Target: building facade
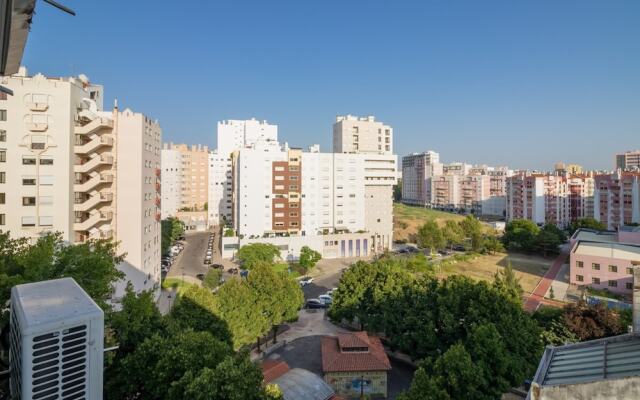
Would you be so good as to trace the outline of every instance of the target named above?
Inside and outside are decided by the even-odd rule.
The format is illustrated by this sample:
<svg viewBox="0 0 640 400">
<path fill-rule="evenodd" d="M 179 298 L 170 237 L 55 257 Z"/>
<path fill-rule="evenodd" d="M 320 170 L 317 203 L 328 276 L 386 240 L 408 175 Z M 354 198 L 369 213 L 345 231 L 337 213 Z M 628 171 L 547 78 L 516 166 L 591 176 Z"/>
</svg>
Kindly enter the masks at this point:
<svg viewBox="0 0 640 400">
<path fill-rule="evenodd" d="M 162 220 L 176 215 L 182 206 L 182 185 L 183 177 L 182 154 L 176 149 L 170 148 L 168 143 L 164 143 L 161 152 L 161 166 L 162 172 L 161 177 L 162 185 L 161 189 L 162 197 Z"/>
<path fill-rule="evenodd" d="M 11 233 L 11 237 L 24 237 L 34 240 L 49 232 L 59 232 L 67 243 L 81 243 L 91 239 L 112 239 L 120 243 L 118 250 L 127 254 L 120 267 L 137 290 L 149 290 L 160 284 L 160 153 L 161 131 L 157 123 L 142 115 L 128 110 L 102 111 L 102 87 L 91 84 L 86 77 L 70 78 L 47 78 L 39 74 L 30 78 L 23 69 L 20 74 L 2 78 L 2 85 L 12 90 L 14 94 L 0 101 L 0 161 L 0 229 Z M 122 294 L 126 281 L 117 286 L 116 297 Z"/>
<path fill-rule="evenodd" d="M 423 153 L 414 153 L 402 158 L 402 202 L 408 204 L 415 205 L 426 206 L 431 204 L 431 178 L 435 175 L 442 175 L 442 165 L 439 160 L 439 154 L 433 151 L 428 151 Z"/>
<path fill-rule="evenodd" d="M 252 118 L 248 120 L 228 120 L 217 122 L 217 148 L 209 154 L 208 167 L 209 171 L 208 206 L 208 216 L 209 224 L 213 225 L 233 223 L 232 193 L 233 189 L 232 174 L 232 154 L 237 151 L 258 146 L 264 148 L 279 147 L 278 138 L 278 126 Z"/>
<path fill-rule="evenodd" d="M 616 163 L 615 164 L 616 169 L 619 169 L 623 171 L 627 170 L 631 171 L 633 170 L 637 171 L 640 170 L 640 150 L 633 151 L 629 151 L 615 155 L 615 159 Z"/>
<path fill-rule="evenodd" d="M 245 244 L 259 242 L 270 242 L 280 247 L 282 258 L 297 259 L 301 246 L 308 246 L 318 251 L 326 258 L 369 256 L 391 247 L 393 234 L 392 211 L 392 188 L 396 181 L 396 156 L 385 151 L 366 153 L 360 151 L 321 153 L 317 145 L 312 146 L 306 151 L 278 144 L 272 141 L 259 141 L 251 146 L 235 151 L 231 157 L 231 189 L 232 219 L 236 237 L 223 239 L 223 257 L 232 257 L 236 249 Z"/>
<path fill-rule="evenodd" d="M 617 171 L 613 173 L 605 175 L 597 175 L 595 178 L 595 186 L 593 198 L 593 215 L 595 219 L 605 224 L 610 229 L 615 229 L 621 226 L 640 223 L 640 172 L 625 172 Z"/>
</svg>

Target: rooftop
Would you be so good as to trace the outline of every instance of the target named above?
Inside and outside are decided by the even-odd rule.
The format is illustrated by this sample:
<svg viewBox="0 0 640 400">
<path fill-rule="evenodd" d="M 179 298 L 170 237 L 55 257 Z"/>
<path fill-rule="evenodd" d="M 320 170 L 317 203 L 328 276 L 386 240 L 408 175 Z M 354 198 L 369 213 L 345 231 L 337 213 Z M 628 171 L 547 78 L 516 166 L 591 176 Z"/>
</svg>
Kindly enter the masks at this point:
<svg viewBox="0 0 640 400">
<path fill-rule="evenodd" d="M 584 241 L 578 241 L 572 251 L 576 254 L 581 255 L 612 258 L 625 260 L 636 261 L 640 262 L 640 245 L 613 243 L 608 243 Z"/>
<path fill-rule="evenodd" d="M 574 233 L 571 238 L 572 240 L 585 241 L 602 242 L 613 243 L 618 242 L 617 233 L 613 231 L 602 231 L 602 232 L 590 229 L 585 229 L 581 228 Z"/>
<path fill-rule="evenodd" d="M 298 368 L 293 368 L 279 377 L 273 380 L 272 383 L 276 384 L 282 392 L 284 400 L 327 400 L 333 398 L 335 391 L 320 377 L 307 370 Z"/>
<path fill-rule="evenodd" d="M 329 337 L 327 336 L 322 338 L 322 368 L 323 372 L 343 372 L 366 371 L 386 371 L 391 369 L 391 365 L 382 345 L 379 338 L 370 336 L 365 332 L 358 332 L 354 333 L 347 333 L 341 334 L 337 337 Z M 350 351 L 344 349 L 354 349 Z"/>
<path fill-rule="evenodd" d="M 547 347 L 541 359 L 538 369 L 534 378 L 534 382 L 541 386 L 553 386 L 591 382 L 609 379 L 617 379 L 629 377 L 640 376 L 640 332 L 556 347 Z"/>
<path fill-rule="evenodd" d="M 85 315 L 91 315 L 102 314 L 102 310 L 97 305 L 79 285 L 71 278 L 60 279 L 17 285 L 12 288 L 12 301 L 23 306 L 24 314 L 20 316 L 25 327 L 44 325 Z"/>
</svg>

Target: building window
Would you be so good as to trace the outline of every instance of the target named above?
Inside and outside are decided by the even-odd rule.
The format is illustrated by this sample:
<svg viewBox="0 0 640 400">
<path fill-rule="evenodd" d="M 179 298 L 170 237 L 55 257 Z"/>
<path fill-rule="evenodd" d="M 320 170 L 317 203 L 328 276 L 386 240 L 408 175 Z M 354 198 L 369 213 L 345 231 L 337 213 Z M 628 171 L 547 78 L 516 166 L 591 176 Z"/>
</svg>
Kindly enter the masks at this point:
<svg viewBox="0 0 640 400">
<path fill-rule="evenodd" d="M 275 171 L 280 172 L 284 171 L 284 167 L 282 166 L 276 166 L 274 169 Z"/>
<path fill-rule="evenodd" d="M 26 186 L 32 186 L 36 185 L 36 179 L 34 178 L 23 178 L 22 181 L 23 185 Z"/>
<path fill-rule="evenodd" d="M 0 142 L 6 142 L 6 130 L 0 130 Z"/>
<path fill-rule="evenodd" d="M 0 121 L 6 121 L 7 119 L 7 110 L 3 109 L 0 109 Z"/>
<path fill-rule="evenodd" d="M 25 165 L 34 165 L 36 164 L 36 160 L 35 157 L 25 156 L 23 156 L 22 160 L 22 164 Z"/>
<path fill-rule="evenodd" d="M 22 205 L 25 206 L 35 206 L 36 204 L 36 198 L 34 197 L 22 197 Z"/>
<path fill-rule="evenodd" d="M 600 264 L 598 263 L 592 263 L 592 269 L 595 270 L 600 270 Z"/>
<path fill-rule="evenodd" d="M 5 225 L 6 223 L 6 215 L 4 214 L 0 214 L 0 225 Z"/>
<path fill-rule="evenodd" d="M 296 185 L 290 185 L 289 188 L 289 190 L 298 190 L 298 186 Z"/>
<path fill-rule="evenodd" d="M 295 166 L 290 166 L 289 169 L 290 172 L 295 172 L 299 171 L 299 167 Z"/>
<path fill-rule="evenodd" d="M 291 208 L 299 208 L 299 207 L 298 203 L 290 203 L 289 206 Z"/>
<path fill-rule="evenodd" d="M 576 275 L 576 281 L 581 282 L 585 281 L 584 280 L 584 279 L 583 275 Z"/>
<path fill-rule="evenodd" d="M 627 274 L 632 275 L 633 275 L 633 268 L 631 267 L 627 267 L 626 270 L 627 270 Z"/>
<path fill-rule="evenodd" d="M 592 284 L 600 284 L 600 278 L 594 277 L 592 279 Z"/>
<path fill-rule="evenodd" d="M 617 273 L 618 269 L 617 271 L 617 266 L 615 265 L 609 265 L 608 268 L 609 272 L 612 272 Z"/>
<path fill-rule="evenodd" d="M 40 161 L 40 165 L 52 165 L 54 164 L 54 160 L 51 158 L 41 158 Z"/>
<path fill-rule="evenodd" d="M 6 162 L 6 151 L 5 149 L 1 149 L 0 152 L 0 162 Z"/>
<path fill-rule="evenodd" d="M 608 286 L 611 287 L 617 287 L 617 281 L 613 280 L 609 280 L 608 282 Z"/>
<path fill-rule="evenodd" d="M 4 172 L 0 172 L 0 183 L 6 183 L 6 173 Z"/>
<path fill-rule="evenodd" d="M 583 268 L 584 266 L 584 265 L 583 261 L 576 261 L 576 267 L 579 268 Z"/>
<path fill-rule="evenodd" d="M 284 223 L 282 222 L 275 222 L 274 226 L 279 227 L 284 227 Z"/>
<path fill-rule="evenodd" d="M 36 218 L 33 216 L 28 216 L 26 217 L 22 217 L 21 220 L 21 225 L 24 227 L 32 227 L 36 225 Z"/>
<path fill-rule="evenodd" d="M 298 213 L 296 212 L 290 212 L 289 215 L 291 217 L 298 217 Z"/>
<path fill-rule="evenodd" d="M 291 223 L 290 221 L 290 226 L 295 227 L 296 227 L 298 226 L 298 222 L 292 221 Z"/>
<path fill-rule="evenodd" d="M 628 282 L 626 283 L 625 284 L 625 288 L 628 290 L 633 290 L 633 284 L 632 282 Z"/>
<path fill-rule="evenodd" d="M 274 178 L 274 180 L 278 181 L 282 181 L 284 180 L 284 176 L 278 175 L 277 174 Z"/>
</svg>

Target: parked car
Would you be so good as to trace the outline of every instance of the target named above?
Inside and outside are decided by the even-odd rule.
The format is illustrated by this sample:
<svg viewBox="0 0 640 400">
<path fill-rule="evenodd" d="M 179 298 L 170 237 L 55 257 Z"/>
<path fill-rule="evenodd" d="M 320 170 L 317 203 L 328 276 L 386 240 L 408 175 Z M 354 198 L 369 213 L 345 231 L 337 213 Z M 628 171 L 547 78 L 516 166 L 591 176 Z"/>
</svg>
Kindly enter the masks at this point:
<svg viewBox="0 0 640 400">
<path fill-rule="evenodd" d="M 211 264 L 212 260 L 210 257 L 205 257 L 204 261 L 202 262 L 205 264 Z"/>
<path fill-rule="evenodd" d="M 228 270 L 228 274 L 229 273 L 233 275 L 238 274 L 239 271 L 238 268 L 233 267 Z"/>
<path fill-rule="evenodd" d="M 332 298 L 330 295 L 325 294 L 318 296 L 318 298 L 321 301 L 323 305 L 327 306 L 331 304 L 332 302 Z"/>
<path fill-rule="evenodd" d="M 202 281 L 205 279 L 205 275 L 203 274 L 198 274 L 197 273 L 196 278 Z"/>
<path fill-rule="evenodd" d="M 407 246 L 409 247 L 406 247 L 407 252 L 410 253 L 414 253 L 420 251 L 415 247 L 411 246 Z"/>
<path fill-rule="evenodd" d="M 248 270 L 240 270 L 240 272 L 239 273 L 241 277 L 245 277 L 246 278 L 248 276 L 249 272 Z"/>
<path fill-rule="evenodd" d="M 224 266 L 221 264 L 215 264 L 211 265 L 211 268 L 224 270 Z"/>
<path fill-rule="evenodd" d="M 321 309 L 326 307 L 322 302 L 320 299 L 310 299 L 305 302 L 305 304 L 304 308 L 309 309 Z"/>
<path fill-rule="evenodd" d="M 460 245 L 455 245 L 454 247 L 453 245 L 453 250 L 458 251 L 464 251 L 466 250 L 464 246 Z"/>
<path fill-rule="evenodd" d="M 305 286 L 310 284 L 313 282 L 313 278 L 308 276 L 305 276 L 301 278 L 300 281 L 299 280 L 301 286 Z"/>
<path fill-rule="evenodd" d="M 336 293 L 337 289 L 338 288 L 334 287 L 333 288 L 327 291 L 326 294 L 330 296 L 332 296 Z"/>
</svg>

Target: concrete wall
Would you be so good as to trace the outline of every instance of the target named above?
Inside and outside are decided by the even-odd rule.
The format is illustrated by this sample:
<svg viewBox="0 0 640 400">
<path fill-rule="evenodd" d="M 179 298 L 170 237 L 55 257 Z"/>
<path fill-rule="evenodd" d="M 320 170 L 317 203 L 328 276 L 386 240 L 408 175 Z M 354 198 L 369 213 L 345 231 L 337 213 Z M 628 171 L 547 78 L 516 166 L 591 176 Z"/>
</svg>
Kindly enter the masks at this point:
<svg viewBox="0 0 640 400">
<path fill-rule="evenodd" d="M 532 400 L 589 400 L 636 399 L 640 398 L 640 377 L 628 377 L 630 378 L 601 380 L 595 382 L 567 385 L 549 386 L 540 388 L 532 387 L 529 398 Z"/>
</svg>

